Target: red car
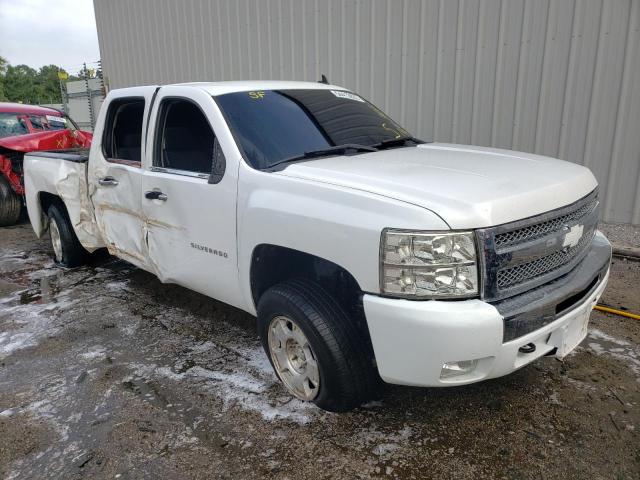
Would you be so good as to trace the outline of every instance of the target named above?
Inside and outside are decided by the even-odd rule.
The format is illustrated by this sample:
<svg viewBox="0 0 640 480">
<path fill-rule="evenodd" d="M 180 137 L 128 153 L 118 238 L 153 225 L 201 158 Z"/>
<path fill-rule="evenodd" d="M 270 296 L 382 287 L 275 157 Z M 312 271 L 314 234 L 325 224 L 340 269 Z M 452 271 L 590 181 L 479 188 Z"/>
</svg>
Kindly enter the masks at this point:
<svg viewBox="0 0 640 480">
<path fill-rule="evenodd" d="M 88 149 L 91 143 L 92 137 L 91 133 L 79 130 L 71 118 L 62 112 L 51 108 L 13 103 L 0 103 L 0 227 L 14 224 L 18 221 L 24 201 L 23 166 L 24 153 L 41 150 L 67 150 Z"/>
</svg>

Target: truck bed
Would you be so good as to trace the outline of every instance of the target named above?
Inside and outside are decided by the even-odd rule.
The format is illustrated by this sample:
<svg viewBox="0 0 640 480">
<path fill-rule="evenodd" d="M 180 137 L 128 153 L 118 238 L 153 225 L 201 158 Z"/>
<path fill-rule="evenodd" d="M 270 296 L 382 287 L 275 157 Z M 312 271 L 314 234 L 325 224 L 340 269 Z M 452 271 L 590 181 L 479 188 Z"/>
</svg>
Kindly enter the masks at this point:
<svg viewBox="0 0 640 480">
<path fill-rule="evenodd" d="M 87 182 L 87 172 L 89 153 L 89 149 L 68 149 L 64 150 L 35 151 L 27 153 L 24 158 L 24 175 L 26 203 L 30 221 L 38 238 L 44 234 L 48 226 L 46 219 L 47 210 L 52 198 L 59 198 L 64 204 L 78 239 L 85 249 L 92 251 L 105 246 L 96 222 Z"/>
</svg>

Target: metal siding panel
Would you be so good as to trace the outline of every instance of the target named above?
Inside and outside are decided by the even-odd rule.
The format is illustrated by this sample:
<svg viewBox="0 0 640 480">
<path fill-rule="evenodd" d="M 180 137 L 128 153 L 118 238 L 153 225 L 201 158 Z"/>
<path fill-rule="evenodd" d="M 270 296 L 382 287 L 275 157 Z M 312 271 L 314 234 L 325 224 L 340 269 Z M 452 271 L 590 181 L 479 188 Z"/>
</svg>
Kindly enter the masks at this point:
<svg viewBox="0 0 640 480">
<path fill-rule="evenodd" d="M 421 138 L 514 148 L 554 155 L 589 166 L 600 180 L 605 220 L 640 222 L 640 135 L 636 134 L 640 123 L 640 74 L 639 1 L 631 0 L 186 0 L 180 3 L 169 0 L 93 0 L 105 78 L 111 88 L 142 84 L 183 81 L 258 78 L 317 80 L 323 72 L 330 81 L 354 89 L 396 118 Z"/>
<path fill-rule="evenodd" d="M 561 1 L 556 0 L 551 3 L 549 11 L 549 24 L 547 28 L 539 108 L 536 135 L 535 152 L 557 157 L 559 149 L 560 134 L 568 68 L 571 38 L 571 28 L 573 24 L 574 2 L 565 0 Z"/>
<path fill-rule="evenodd" d="M 379 106 L 383 105 L 385 97 L 385 92 L 386 38 L 386 0 L 372 0 L 373 17 L 372 20 L 373 26 L 372 30 L 371 45 L 372 56 L 370 77 L 371 85 L 371 93 L 370 100 L 375 104 Z"/>
<path fill-rule="evenodd" d="M 304 0 L 304 10 L 303 15 L 304 29 L 303 33 L 304 37 L 304 80 L 318 80 L 320 77 L 318 71 L 316 59 L 316 47 L 315 0 Z"/>
<path fill-rule="evenodd" d="M 328 16 L 329 26 L 328 36 L 329 46 L 329 67 L 330 75 L 329 80 L 331 83 L 342 84 L 345 82 L 344 72 L 342 69 L 342 59 L 344 46 L 342 42 L 342 0 L 328 0 L 329 8 Z"/>
<path fill-rule="evenodd" d="M 496 75 L 499 30 L 500 20 L 500 0 L 487 0 L 480 3 L 478 29 L 478 41 L 473 102 L 471 144 L 491 146 L 491 137 L 493 117 L 494 87 Z"/>
<path fill-rule="evenodd" d="M 329 63 L 329 56 L 327 35 L 329 34 L 328 15 L 328 4 L 322 0 L 316 0 L 315 4 L 316 12 L 315 28 L 316 30 L 315 35 L 317 39 L 316 47 L 317 63 L 320 74 L 326 74 L 331 82 Z"/>
<path fill-rule="evenodd" d="M 407 0 L 403 12 L 402 51 L 402 83 L 399 87 L 401 96 L 401 117 L 398 119 L 403 126 L 411 132 L 417 132 L 419 108 L 417 101 L 417 92 L 422 87 L 418 84 L 419 78 L 419 68 L 421 55 L 420 30 L 420 26 L 422 2 L 419 0 Z"/>
<path fill-rule="evenodd" d="M 385 78 L 385 112 L 392 118 L 398 121 L 401 116 L 401 106 L 402 62 L 403 14 L 404 2 L 399 1 L 397 2 L 389 2 L 387 12 L 387 36 Z"/>
<path fill-rule="evenodd" d="M 356 71 L 357 67 L 356 56 L 356 50 L 357 34 L 355 26 L 356 22 L 356 3 L 352 0 L 343 0 L 341 16 L 341 33 L 343 40 L 341 47 L 340 45 L 342 64 L 341 68 L 344 76 L 344 85 L 353 90 L 357 90 L 356 79 Z"/>
<path fill-rule="evenodd" d="M 367 0 L 358 2 L 357 30 L 358 34 L 356 48 L 357 46 L 356 60 L 357 64 L 356 81 L 356 89 L 364 98 L 371 99 L 371 94 L 370 70 L 372 61 L 372 52 L 370 44 L 373 29 L 371 20 L 372 10 L 372 4 Z"/>
<path fill-rule="evenodd" d="M 513 123 L 515 107 L 515 100 L 520 50 L 520 45 L 524 12 L 524 5 L 523 0 L 503 0 L 501 9 L 498 50 L 494 99 L 494 109 L 492 129 L 492 145 L 505 148 L 511 148 L 513 132 Z"/>
<path fill-rule="evenodd" d="M 458 143 L 469 144 L 471 140 L 473 102 L 478 38 L 479 0 L 461 0 L 458 17 L 458 25 L 456 42 L 454 95 L 452 129 L 452 141 Z"/>
<path fill-rule="evenodd" d="M 435 114 L 436 96 L 438 45 L 439 32 L 438 28 L 440 3 L 438 0 L 422 0 L 422 7 L 421 22 L 423 26 L 421 30 L 421 52 L 418 88 L 418 103 L 420 110 L 416 132 L 419 137 L 424 139 L 433 140 L 435 133 Z"/>
<path fill-rule="evenodd" d="M 452 137 L 453 111 L 455 72 L 455 59 L 459 1 L 441 0 L 439 11 L 438 40 L 438 47 L 436 73 L 436 94 L 434 139 L 438 141 L 450 141 Z"/>
<path fill-rule="evenodd" d="M 611 155 L 613 147 L 613 141 L 615 133 L 617 113 L 621 88 L 621 80 L 624 68 L 624 54 L 627 37 L 627 31 L 629 15 L 629 2 L 604 2 L 603 7 L 602 21 L 592 99 L 591 103 L 585 155 L 585 164 L 591 169 L 601 185 L 601 198 L 606 198 Z M 602 211 L 608 212 L 609 206 L 605 200 Z M 609 215 L 603 218 L 610 219 Z"/>
<path fill-rule="evenodd" d="M 638 224 L 638 186 L 640 178 L 640 138 L 638 134 L 640 122 L 640 61 L 640 2 L 632 2 L 626 41 L 624 69 L 621 93 L 619 97 L 618 113 L 616 121 L 612 154 L 605 200 L 605 216 L 608 220 L 616 222 L 629 222 L 633 220 Z"/>
<path fill-rule="evenodd" d="M 568 72 L 560 140 L 559 157 L 580 164 L 584 164 L 584 154 L 587 126 L 590 110 L 589 108 L 596 62 L 602 0 L 577 0 L 574 15 L 574 23 L 572 27 L 572 37 L 568 68 Z"/>
<path fill-rule="evenodd" d="M 527 0 L 525 4 L 517 87 L 516 88 L 516 99 L 514 115 L 512 146 L 515 150 L 533 151 L 535 146 L 536 125 L 538 114 L 538 105 L 541 93 L 543 57 L 545 50 L 545 35 L 547 31 L 547 24 L 550 13 L 549 2 L 545 0 Z"/>
</svg>

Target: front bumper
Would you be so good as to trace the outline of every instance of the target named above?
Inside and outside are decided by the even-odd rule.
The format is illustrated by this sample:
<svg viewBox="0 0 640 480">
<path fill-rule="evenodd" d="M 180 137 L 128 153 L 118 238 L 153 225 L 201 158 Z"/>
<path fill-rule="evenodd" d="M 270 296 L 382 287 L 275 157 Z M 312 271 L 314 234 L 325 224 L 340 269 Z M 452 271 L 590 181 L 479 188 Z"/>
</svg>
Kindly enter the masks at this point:
<svg viewBox="0 0 640 480">
<path fill-rule="evenodd" d="M 519 323 L 527 319 L 527 313 L 547 312 L 550 305 L 559 306 L 570 297 L 574 301 L 570 308 L 564 309 L 548 323 L 542 322 L 540 327 L 514 339 L 505 334 L 505 306 L 496 306 L 478 299 L 459 301 L 418 301 L 385 298 L 367 294 L 363 299 L 365 313 L 380 376 L 388 383 L 419 386 L 448 386 L 466 384 L 505 375 L 556 349 L 556 356 L 563 357 L 586 336 L 586 325 L 591 311 L 604 291 L 608 279 L 611 248 L 606 239 L 599 231 L 594 238 L 592 247 L 578 275 L 569 276 L 563 288 L 567 298 L 556 295 L 545 295 L 530 303 L 529 311 L 520 303 L 508 309 L 510 314 L 516 312 Z M 441 377 L 444 363 L 477 360 L 475 368 L 470 372 L 451 377 Z M 581 298 L 575 299 L 576 283 L 591 285 Z M 536 348 L 532 353 L 521 353 L 520 348 L 528 344 L 534 344 Z"/>
</svg>

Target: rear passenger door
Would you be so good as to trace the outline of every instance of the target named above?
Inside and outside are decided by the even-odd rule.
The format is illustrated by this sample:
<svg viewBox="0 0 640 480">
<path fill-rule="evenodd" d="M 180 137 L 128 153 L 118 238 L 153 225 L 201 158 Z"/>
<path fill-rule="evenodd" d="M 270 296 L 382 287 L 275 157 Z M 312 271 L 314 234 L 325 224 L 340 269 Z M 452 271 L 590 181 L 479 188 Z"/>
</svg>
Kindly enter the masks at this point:
<svg viewBox="0 0 640 480">
<path fill-rule="evenodd" d="M 237 306 L 242 304 L 238 282 L 236 246 L 236 211 L 237 165 L 229 151 L 230 134 L 212 97 L 203 90 L 192 87 L 168 86 L 160 90 L 151 115 L 151 126 L 147 148 L 147 166 L 143 180 L 142 205 L 148 226 L 148 253 L 156 275 L 164 282 L 179 284 L 209 296 Z M 218 154 L 226 156 L 226 170 L 217 184 L 208 183 L 215 147 Z M 227 134 L 227 139 L 221 142 L 216 135 L 216 130 Z M 227 152 L 223 147 L 226 141 Z"/>
<path fill-rule="evenodd" d="M 88 172 L 89 194 L 93 204 L 97 222 L 109 250 L 113 254 L 147 270 L 149 266 L 145 237 L 145 223 L 142 214 L 141 198 L 143 170 L 142 163 L 145 147 L 144 139 L 150 105 L 156 87 L 129 88 L 114 94 L 104 106 L 108 111 L 100 119 L 94 133 L 94 143 L 102 142 L 92 148 Z"/>
</svg>

